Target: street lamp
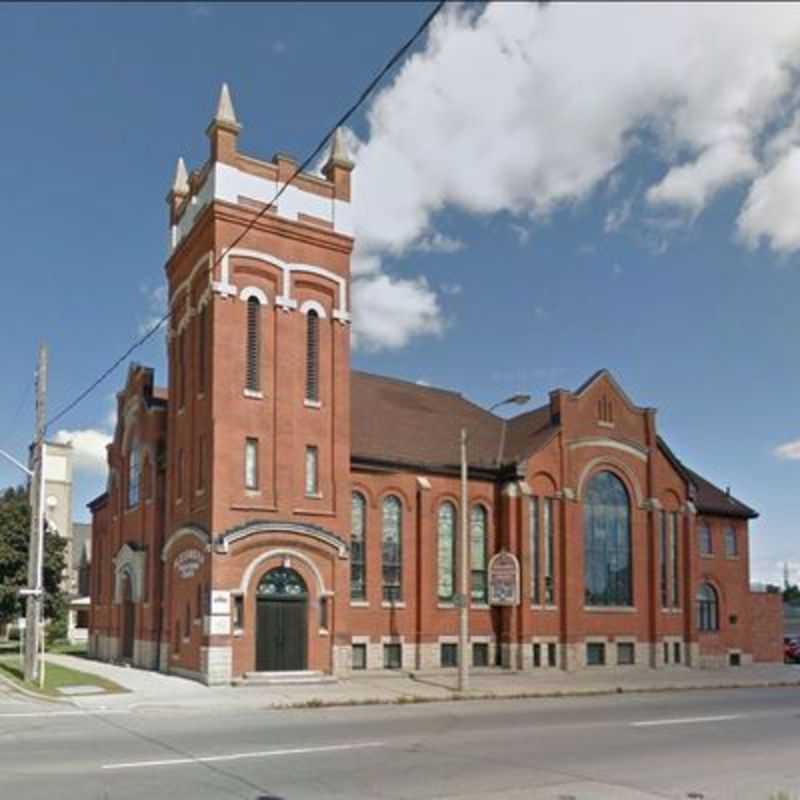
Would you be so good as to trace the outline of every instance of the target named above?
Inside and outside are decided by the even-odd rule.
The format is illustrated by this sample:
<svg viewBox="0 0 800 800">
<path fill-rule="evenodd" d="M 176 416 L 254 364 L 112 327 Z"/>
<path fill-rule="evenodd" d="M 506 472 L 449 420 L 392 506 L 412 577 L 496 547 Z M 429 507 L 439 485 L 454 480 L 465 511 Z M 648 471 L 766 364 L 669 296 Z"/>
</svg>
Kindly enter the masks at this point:
<svg viewBox="0 0 800 800">
<path fill-rule="evenodd" d="M 461 518 L 460 555 L 460 582 L 458 598 L 459 620 L 458 690 L 461 694 L 469 690 L 469 673 L 468 658 L 469 634 L 470 574 L 469 521 L 468 496 L 468 471 L 467 448 L 468 435 L 466 428 L 461 428 Z M 489 412 L 504 405 L 525 405 L 531 400 L 530 395 L 518 393 L 491 406 Z M 503 419 L 497 465 L 500 466 L 504 446 L 507 420 Z"/>
</svg>

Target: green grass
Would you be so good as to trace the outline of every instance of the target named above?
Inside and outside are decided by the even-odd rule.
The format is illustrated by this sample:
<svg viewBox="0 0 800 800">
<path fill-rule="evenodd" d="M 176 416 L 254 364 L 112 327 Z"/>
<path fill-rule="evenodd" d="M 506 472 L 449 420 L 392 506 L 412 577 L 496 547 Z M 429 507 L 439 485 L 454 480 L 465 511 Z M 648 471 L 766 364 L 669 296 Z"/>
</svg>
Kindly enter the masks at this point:
<svg viewBox="0 0 800 800">
<path fill-rule="evenodd" d="M 56 642 L 48 645 L 47 650 L 50 652 L 58 654 L 64 654 L 82 657 L 87 657 L 87 644 L 85 643 L 72 644 L 68 642 Z"/>
<path fill-rule="evenodd" d="M 0 657 L 0 673 L 9 678 L 15 683 L 27 689 L 50 697 L 63 696 L 59 689 L 66 687 L 83 686 L 91 686 L 97 688 L 98 693 L 119 693 L 127 691 L 114 682 L 92 674 L 83 672 L 59 665 L 47 663 L 45 669 L 45 684 L 41 690 L 38 685 L 24 681 L 24 673 L 19 657 Z"/>
</svg>

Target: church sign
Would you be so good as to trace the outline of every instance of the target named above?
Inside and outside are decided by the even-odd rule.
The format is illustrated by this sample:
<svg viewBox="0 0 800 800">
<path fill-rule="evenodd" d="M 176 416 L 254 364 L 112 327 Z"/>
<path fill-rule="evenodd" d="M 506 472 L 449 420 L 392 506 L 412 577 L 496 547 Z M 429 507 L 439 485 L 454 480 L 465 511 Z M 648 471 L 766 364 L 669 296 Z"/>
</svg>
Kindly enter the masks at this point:
<svg viewBox="0 0 800 800">
<path fill-rule="evenodd" d="M 514 555 L 504 550 L 493 556 L 488 565 L 489 604 L 493 606 L 517 606 L 520 601 L 520 573 L 518 561 Z"/>
<path fill-rule="evenodd" d="M 205 556 L 203 552 L 195 548 L 191 548 L 182 552 L 175 558 L 174 565 L 179 577 L 185 579 L 194 577 L 200 569 L 204 562 Z"/>
</svg>

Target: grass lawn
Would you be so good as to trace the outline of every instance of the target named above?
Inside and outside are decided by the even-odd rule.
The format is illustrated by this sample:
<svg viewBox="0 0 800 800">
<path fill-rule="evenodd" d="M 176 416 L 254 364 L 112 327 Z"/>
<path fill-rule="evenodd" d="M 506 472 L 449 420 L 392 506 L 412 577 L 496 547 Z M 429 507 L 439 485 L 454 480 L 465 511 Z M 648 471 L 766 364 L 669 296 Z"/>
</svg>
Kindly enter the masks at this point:
<svg viewBox="0 0 800 800">
<path fill-rule="evenodd" d="M 98 693 L 120 693 L 126 690 L 114 682 L 92 674 L 83 672 L 59 665 L 47 663 L 45 670 L 45 684 L 43 689 L 39 688 L 38 684 L 31 684 L 24 681 L 22 665 L 18 656 L 2 656 L 0 660 L 0 673 L 27 689 L 49 696 L 65 696 L 58 690 L 64 687 L 87 686 L 96 687 Z"/>
</svg>

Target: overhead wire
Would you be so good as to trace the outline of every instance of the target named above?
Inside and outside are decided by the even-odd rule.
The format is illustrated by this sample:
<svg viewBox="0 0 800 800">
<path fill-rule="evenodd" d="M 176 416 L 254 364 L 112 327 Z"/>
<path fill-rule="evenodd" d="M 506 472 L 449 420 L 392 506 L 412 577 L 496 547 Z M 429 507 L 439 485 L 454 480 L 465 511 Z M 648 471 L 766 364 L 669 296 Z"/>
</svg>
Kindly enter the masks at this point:
<svg viewBox="0 0 800 800">
<path fill-rule="evenodd" d="M 226 251 L 235 248 L 265 213 L 273 207 L 293 181 L 311 165 L 334 135 L 338 128 L 342 127 L 369 97 L 384 77 L 405 55 L 428 28 L 444 6 L 447 0 L 439 0 L 412 35 L 392 56 L 361 92 L 358 97 L 325 134 L 321 140 L 289 177 L 276 193 L 247 224 L 232 242 L 220 253 L 208 269 L 212 271 L 220 263 Z M 85 399 L 131 355 L 155 335 L 169 319 L 173 311 L 171 301 L 168 308 L 160 319 L 150 329 L 137 339 L 93 381 L 71 401 L 63 407 L 46 422 L 45 430 L 68 414 Z"/>
</svg>

